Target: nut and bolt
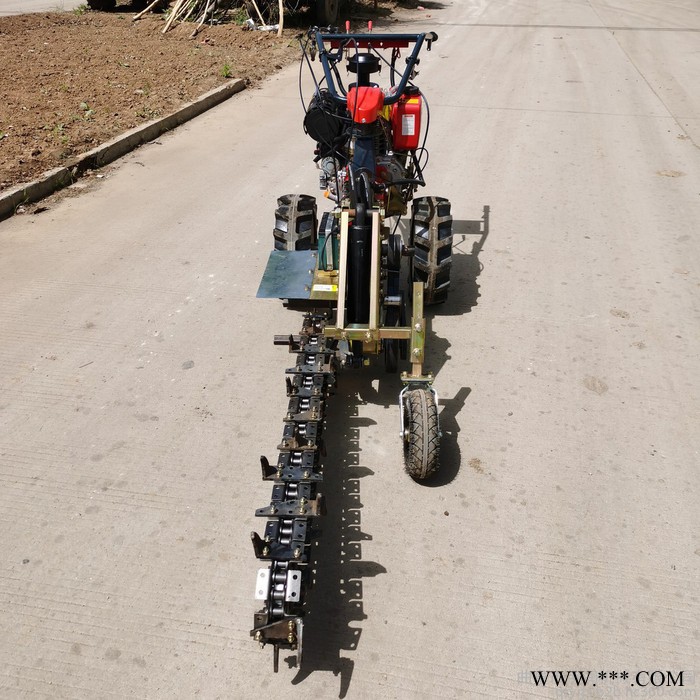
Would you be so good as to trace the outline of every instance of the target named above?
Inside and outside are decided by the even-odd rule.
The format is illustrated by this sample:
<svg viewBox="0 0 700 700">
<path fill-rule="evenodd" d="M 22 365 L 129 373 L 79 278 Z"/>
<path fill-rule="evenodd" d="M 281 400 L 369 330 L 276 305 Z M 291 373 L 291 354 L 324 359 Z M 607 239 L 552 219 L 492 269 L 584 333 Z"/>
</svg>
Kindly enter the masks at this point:
<svg viewBox="0 0 700 700">
<path fill-rule="evenodd" d="M 417 332 L 421 332 L 423 329 L 423 327 L 421 323 L 419 322 L 415 324 L 414 329 Z"/>
<path fill-rule="evenodd" d="M 293 644 L 295 640 L 295 635 L 290 633 L 287 638 L 288 643 Z"/>
</svg>

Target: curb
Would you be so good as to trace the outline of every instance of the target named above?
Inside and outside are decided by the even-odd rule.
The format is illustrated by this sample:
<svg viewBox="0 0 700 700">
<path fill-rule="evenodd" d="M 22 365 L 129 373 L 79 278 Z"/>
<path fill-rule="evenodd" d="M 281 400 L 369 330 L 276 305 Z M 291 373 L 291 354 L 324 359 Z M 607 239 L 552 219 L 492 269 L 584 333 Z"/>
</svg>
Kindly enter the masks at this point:
<svg viewBox="0 0 700 700">
<path fill-rule="evenodd" d="M 194 102 L 188 103 L 173 113 L 128 131 L 75 158 L 69 166 L 57 168 L 43 173 L 38 179 L 20 185 L 0 193 L 0 221 L 14 214 L 18 206 L 35 202 L 73 183 L 87 171 L 103 167 L 135 149 L 139 146 L 188 121 L 243 90 L 246 82 L 241 79 L 236 79 L 206 93 Z"/>
</svg>

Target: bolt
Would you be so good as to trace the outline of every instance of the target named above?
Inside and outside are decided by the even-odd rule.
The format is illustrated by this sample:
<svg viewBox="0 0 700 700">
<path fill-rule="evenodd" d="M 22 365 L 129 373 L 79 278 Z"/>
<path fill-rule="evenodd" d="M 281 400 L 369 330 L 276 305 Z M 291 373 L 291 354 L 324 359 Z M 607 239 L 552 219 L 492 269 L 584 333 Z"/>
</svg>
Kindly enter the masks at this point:
<svg viewBox="0 0 700 700">
<path fill-rule="evenodd" d="M 370 331 L 367 331 L 365 334 L 365 338 L 368 342 L 369 341 L 372 339 L 372 335 Z"/>
<path fill-rule="evenodd" d="M 414 328 L 416 332 L 418 332 L 422 331 L 422 324 L 419 322 L 415 324 Z"/>
<path fill-rule="evenodd" d="M 306 479 L 309 478 L 310 474 L 310 472 L 309 470 L 305 470 L 303 473 L 303 477 Z"/>
<path fill-rule="evenodd" d="M 294 621 L 290 620 L 288 623 L 288 629 L 289 631 L 293 631 L 294 629 Z"/>
<path fill-rule="evenodd" d="M 293 555 L 295 559 L 299 559 L 301 555 L 301 551 L 300 548 L 297 547 L 294 551 Z"/>
<path fill-rule="evenodd" d="M 288 643 L 293 644 L 295 640 L 295 635 L 290 633 L 287 638 Z"/>
<path fill-rule="evenodd" d="M 413 353 L 412 351 L 413 356 L 418 357 L 420 356 L 421 352 L 422 351 L 418 348 L 414 348 Z"/>
<path fill-rule="evenodd" d="M 255 641 L 256 641 L 260 642 L 262 638 L 261 632 L 259 631 L 257 631 L 254 636 Z"/>
<path fill-rule="evenodd" d="M 268 546 L 264 546 L 262 552 L 263 556 L 268 556 L 270 552 L 270 548 Z"/>
<path fill-rule="evenodd" d="M 270 512 L 271 514 L 275 514 L 277 512 L 277 508 L 273 505 L 271 505 L 270 508 Z"/>
</svg>

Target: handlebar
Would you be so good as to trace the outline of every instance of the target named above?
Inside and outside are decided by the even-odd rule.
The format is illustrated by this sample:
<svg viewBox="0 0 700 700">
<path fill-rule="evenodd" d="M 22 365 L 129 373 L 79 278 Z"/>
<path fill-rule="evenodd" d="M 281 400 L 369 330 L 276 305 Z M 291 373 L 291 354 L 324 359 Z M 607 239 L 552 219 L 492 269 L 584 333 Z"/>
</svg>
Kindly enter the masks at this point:
<svg viewBox="0 0 700 700">
<path fill-rule="evenodd" d="M 438 37 L 436 33 L 432 32 L 416 34 L 351 34 L 323 33 L 318 30 L 312 30 L 311 34 L 315 40 L 318 53 L 323 69 L 328 90 L 335 101 L 344 106 L 348 103 L 346 97 L 339 94 L 334 81 L 332 70 L 342 58 L 344 49 L 350 47 L 374 50 L 393 48 L 392 49 L 408 48 L 411 44 L 415 44 L 413 49 L 406 61 L 406 67 L 403 72 L 400 82 L 394 94 L 385 96 L 384 105 L 390 105 L 396 103 L 403 94 L 411 77 L 413 69 L 418 62 L 418 55 L 425 41 L 429 51 L 433 42 L 437 41 Z M 331 50 L 327 49 L 325 43 L 330 43 Z M 335 56 L 331 51 L 336 50 Z"/>
</svg>

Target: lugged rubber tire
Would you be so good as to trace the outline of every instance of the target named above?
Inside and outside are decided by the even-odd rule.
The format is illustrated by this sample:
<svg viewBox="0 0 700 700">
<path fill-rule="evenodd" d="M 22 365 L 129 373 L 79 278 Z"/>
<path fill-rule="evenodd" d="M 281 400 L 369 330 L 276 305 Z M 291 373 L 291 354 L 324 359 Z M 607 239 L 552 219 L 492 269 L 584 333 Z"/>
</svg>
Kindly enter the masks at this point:
<svg viewBox="0 0 700 700">
<path fill-rule="evenodd" d="M 333 26 L 337 20 L 340 0 L 316 0 L 316 19 L 319 26 Z"/>
<path fill-rule="evenodd" d="M 278 205 L 275 214 L 275 227 L 273 233 L 275 250 L 309 250 L 316 245 L 317 227 L 317 207 L 315 198 L 309 195 L 297 194 L 290 194 L 279 197 L 277 201 Z"/>
<path fill-rule="evenodd" d="M 87 3 L 90 9 L 97 11 L 113 11 L 116 7 L 116 0 L 87 0 Z"/>
<path fill-rule="evenodd" d="M 407 391 L 403 396 L 404 424 L 404 463 L 406 471 L 414 480 L 421 481 L 430 477 L 439 470 L 439 455 L 440 439 L 437 408 L 434 395 L 428 388 L 415 388 Z"/>
<path fill-rule="evenodd" d="M 413 281 L 421 281 L 425 284 L 424 303 L 428 305 L 444 302 L 448 296 L 452 259 L 452 218 L 450 201 L 441 197 L 419 197 L 414 200 L 412 206 L 411 231 L 411 241 L 414 248 L 413 265 Z"/>
</svg>

